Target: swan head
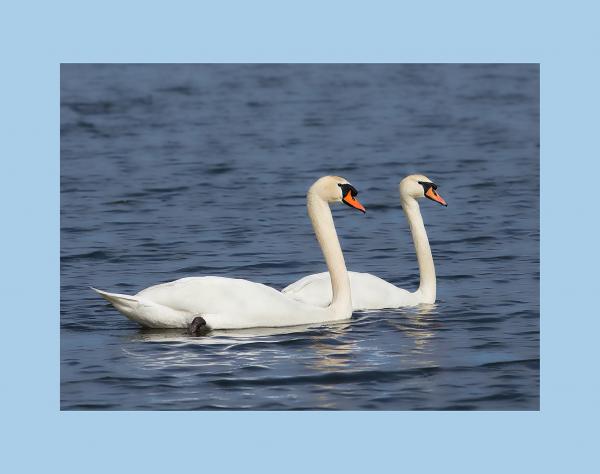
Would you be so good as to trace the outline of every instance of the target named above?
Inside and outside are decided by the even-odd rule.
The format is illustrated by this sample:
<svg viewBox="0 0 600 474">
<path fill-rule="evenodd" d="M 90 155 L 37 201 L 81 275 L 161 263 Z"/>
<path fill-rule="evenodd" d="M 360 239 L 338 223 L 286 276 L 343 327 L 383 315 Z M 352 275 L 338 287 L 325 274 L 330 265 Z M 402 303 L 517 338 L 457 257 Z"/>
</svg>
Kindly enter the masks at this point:
<svg viewBox="0 0 600 474">
<path fill-rule="evenodd" d="M 309 190 L 308 195 L 316 195 L 328 203 L 341 202 L 364 213 L 366 212 L 364 207 L 356 198 L 358 191 L 344 178 L 336 176 L 324 176 L 316 181 Z"/>
<path fill-rule="evenodd" d="M 401 197 L 404 199 L 409 197 L 415 199 L 427 198 L 444 206 L 448 206 L 446 202 L 437 192 L 437 185 L 426 176 L 417 174 L 413 175 L 406 176 L 400 183 L 399 186 Z"/>
</svg>

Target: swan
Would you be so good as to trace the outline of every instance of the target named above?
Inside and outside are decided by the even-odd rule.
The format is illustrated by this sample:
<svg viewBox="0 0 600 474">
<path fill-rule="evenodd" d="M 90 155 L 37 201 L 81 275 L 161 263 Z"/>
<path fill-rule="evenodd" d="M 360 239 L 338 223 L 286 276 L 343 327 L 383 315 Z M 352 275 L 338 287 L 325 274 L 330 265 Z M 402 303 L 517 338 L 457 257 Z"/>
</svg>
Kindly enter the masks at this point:
<svg viewBox="0 0 600 474">
<path fill-rule="evenodd" d="M 378 277 L 368 273 L 349 272 L 353 310 L 370 310 L 413 306 L 423 303 L 433 304 L 436 299 L 436 278 L 434 264 L 429 243 L 420 211 L 418 200 L 425 197 L 447 207 L 446 201 L 437 193 L 437 185 L 424 175 L 415 174 L 405 177 L 399 184 L 400 198 L 403 210 L 408 220 L 413 239 L 420 271 L 420 284 L 418 289 L 413 292 L 400 288 Z M 320 273 L 304 277 L 283 289 L 283 293 L 297 300 L 316 306 L 327 306 L 331 300 L 332 295 L 330 287 L 329 277 L 327 273 Z"/>
<path fill-rule="evenodd" d="M 187 328 L 191 334 L 199 334 L 212 329 L 239 329 L 261 327 L 278 327 L 310 324 L 348 319 L 352 314 L 350 284 L 344 259 L 328 203 L 342 202 L 364 213 L 365 209 L 356 198 L 357 191 L 346 179 L 335 176 L 326 176 L 317 180 L 309 189 L 307 195 L 307 205 L 308 213 L 331 276 L 331 290 L 333 297 L 328 305 L 318 306 L 296 300 L 268 286 L 246 280 L 213 276 L 189 277 L 149 287 L 132 296 L 112 293 L 92 288 L 129 319 L 149 328 Z"/>
</svg>

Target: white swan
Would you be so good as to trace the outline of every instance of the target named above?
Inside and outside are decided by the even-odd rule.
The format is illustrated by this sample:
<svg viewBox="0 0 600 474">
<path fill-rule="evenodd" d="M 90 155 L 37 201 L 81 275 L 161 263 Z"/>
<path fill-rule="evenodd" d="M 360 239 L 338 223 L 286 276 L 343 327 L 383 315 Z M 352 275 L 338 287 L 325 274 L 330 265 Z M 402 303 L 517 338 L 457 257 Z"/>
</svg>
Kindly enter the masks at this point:
<svg viewBox="0 0 600 474">
<path fill-rule="evenodd" d="M 417 200 L 426 197 L 447 207 L 447 203 L 437 192 L 437 185 L 424 175 L 410 175 L 403 179 L 399 185 L 401 204 L 409 223 L 416 251 L 420 274 L 420 285 L 416 291 L 412 292 L 402 289 L 376 276 L 366 273 L 349 272 L 353 310 L 370 310 L 413 306 L 423 303 L 434 303 L 436 299 L 436 278 L 434 264 L 427 236 Z M 320 273 L 307 276 L 284 288 L 282 292 L 299 301 L 318 306 L 326 306 L 331 300 L 332 295 L 330 287 L 329 277 L 327 273 Z"/>
<path fill-rule="evenodd" d="M 330 273 L 333 298 L 327 307 L 317 306 L 295 300 L 268 286 L 245 280 L 210 276 L 185 278 L 147 288 L 132 296 L 110 293 L 92 288 L 128 318 L 150 328 L 180 328 L 193 327 L 190 332 L 197 333 L 198 329 L 235 329 L 259 327 L 281 327 L 348 319 L 352 313 L 350 285 L 344 259 L 335 228 L 329 204 L 333 202 L 343 202 L 363 212 L 364 208 L 355 197 L 358 192 L 345 179 L 334 176 L 327 176 L 319 179 L 311 186 L 307 194 L 307 204 L 308 212 Z"/>
</svg>

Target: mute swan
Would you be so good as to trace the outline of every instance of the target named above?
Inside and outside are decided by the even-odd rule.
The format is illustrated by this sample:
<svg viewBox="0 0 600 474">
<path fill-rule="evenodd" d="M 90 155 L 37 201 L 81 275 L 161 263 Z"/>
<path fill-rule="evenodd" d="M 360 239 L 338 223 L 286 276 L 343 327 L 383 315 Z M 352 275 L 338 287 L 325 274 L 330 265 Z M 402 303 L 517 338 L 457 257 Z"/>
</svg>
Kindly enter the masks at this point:
<svg viewBox="0 0 600 474">
<path fill-rule="evenodd" d="M 281 327 L 348 319 L 352 314 L 350 287 L 346 266 L 328 203 L 342 202 L 364 213 L 365 209 L 356 198 L 357 191 L 350 183 L 341 177 L 327 176 L 319 179 L 311 186 L 307 194 L 307 210 L 331 276 L 333 299 L 326 307 L 317 306 L 295 300 L 268 286 L 245 280 L 211 276 L 203 277 L 189 277 L 147 288 L 132 296 L 110 293 L 92 288 L 128 318 L 150 328 L 187 328 L 193 335 L 211 329 L 237 329 L 259 327 Z"/>
<path fill-rule="evenodd" d="M 391 308 L 417 305 L 421 303 L 434 303 L 436 299 L 436 278 L 434 264 L 429 243 L 417 199 L 426 197 L 447 207 L 446 201 L 437 193 L 437 185 L 424 175 L 409 175 L 400 182 L 399 188 L 402 207 L 408 220 L 412 235 L 418 260 L 420 275 L 420 284 L 418 289 L 412 292 L 402 289 L 376 276 L 366 273 L 349 272 L 353 310 L 361 310 Z M 331 300 L 331 292 L 328 273 L 320 273 L 307 276 L 284 288 L 282 292 L 299 301 L 318 306 L 327 306 Z"/>
</svg>

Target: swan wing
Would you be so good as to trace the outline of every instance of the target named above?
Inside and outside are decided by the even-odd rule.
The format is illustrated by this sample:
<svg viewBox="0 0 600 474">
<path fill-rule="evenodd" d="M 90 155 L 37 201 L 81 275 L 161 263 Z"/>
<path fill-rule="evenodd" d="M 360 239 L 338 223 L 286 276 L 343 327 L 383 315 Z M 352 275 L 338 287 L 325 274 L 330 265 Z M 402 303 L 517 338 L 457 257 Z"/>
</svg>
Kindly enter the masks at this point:
<svg viewBox="0 0 600 474">
<path fill-rule="evenodd" d="M 332 297 L 332 290 L 330 277 L 328 272 L 324 272 L 306 276 L 289 285 L 282 290 L 282 293 L 294 299 L 314 306 L 325 307 L 331 303 Z"/>
</svg>

